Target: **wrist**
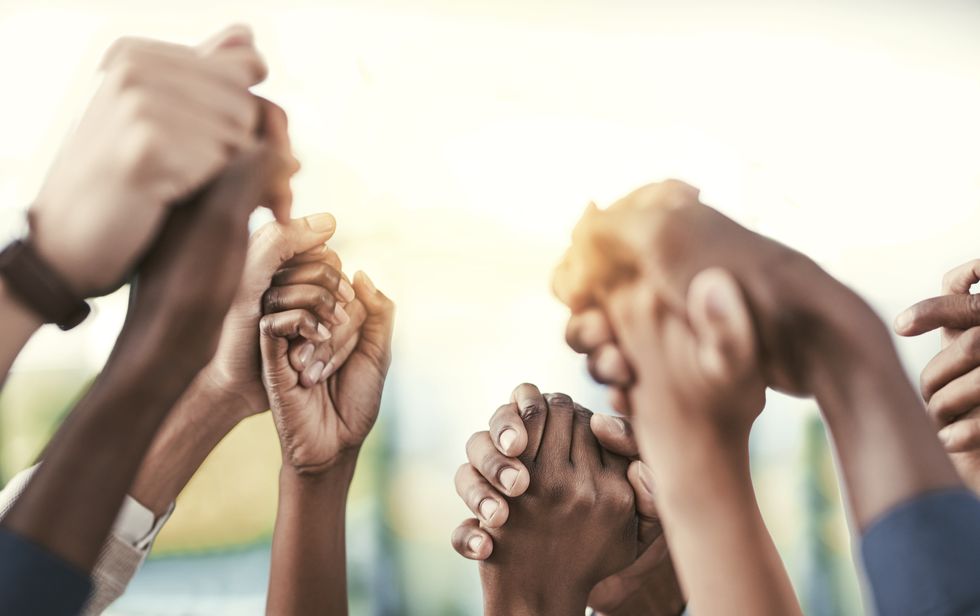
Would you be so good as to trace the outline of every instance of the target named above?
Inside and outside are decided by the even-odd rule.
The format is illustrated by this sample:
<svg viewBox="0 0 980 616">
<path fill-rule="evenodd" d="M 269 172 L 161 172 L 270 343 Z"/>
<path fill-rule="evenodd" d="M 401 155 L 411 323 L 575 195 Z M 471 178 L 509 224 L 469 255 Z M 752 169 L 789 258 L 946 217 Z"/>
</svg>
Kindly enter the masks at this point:
<svg viewBox="0 0 980 616">
<path fill-rule="evenodd" d="M 337 455 L 328 463 L 319 467 L 314 472 L 305 467 L 301 468 L 289 463 L 288 456 L 284 455 L 280 475 L 280 481 L 302 489 L 315 491 L 332 490 L 342 485 L 345 490 L 352 482 L 357 460 L 359 453 L 359 448 L 346 450 Z"/>
<path fill-rule="evenodd" d="M 567 583 L 558 575 L 549 575 L 540 588 L 535 588 L 528 584 L 528 579 L 512 579 L 484 563 L 480 565 L 484 594 L 484 616 L 583 616 L 587 607 L 589 588 Z"/>
</svg>

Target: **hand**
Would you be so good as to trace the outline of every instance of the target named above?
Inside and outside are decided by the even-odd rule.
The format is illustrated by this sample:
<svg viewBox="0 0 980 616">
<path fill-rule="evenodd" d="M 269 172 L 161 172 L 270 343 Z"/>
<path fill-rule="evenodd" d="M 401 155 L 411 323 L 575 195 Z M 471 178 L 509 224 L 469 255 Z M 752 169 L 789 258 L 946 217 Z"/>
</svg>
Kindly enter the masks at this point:
<svg viewBox="0 0 980 616">
<path fill-rule="evenodd" d="M 238 153 L 254 144 L 260 110 L 259 102 L 247 89 L 264 79 L 266 69 L 253 44 L 249 29 L 233 26 L 197 48 L 139 39 L 121 39 L 110 49 L 104 61 L 105 77 L 79 124 L 62 149 L 30 210 L 31 238 L 40 253 L 81 296 L 99 295 L 117 288 L 156 235 L 171 205 L 200 188 Z M 284 219 L 289 204 L 283 212 L 281 205 L 277 214 Z"/>
<path fill-rule="evenodd" d="M 269 185 L 275 184 L 282 175 L 291 173 L 289 162 L 273 149 L 259 146 L 230 165 L 196 202 L 174 209 L 156 242 L 139 270 L 124 330 L 141 332 L 146 348 L 157 349 L 151 356 L 157 360 L 162 358 L 169 368 L 157 376 L 164 380 L 172 374 L 177 378 L 195 375 L 212 358 L 218 342 L 219 324 L 223 321 L 238 287 L 246 255 L 248 217 Z"/>
<path fill-rule="evenodd" d="M 493 551 L 493 539 L 483 528 L 499 528 L 506 523 L 509 512 L 507 497 L 516 498 L 525 492 L 529 484 L 528 470 L 518 458 L 527 445 L 527 432 L 522 417 L 526 411 L 546 404 L 535 386 L 525 384 L 516 388 L 510 404 L 500 407 L 490 420 L 490 430 L 474 434 L 467 446 L 468 463 L 462 465 L 456 475 L 456 491 L 477 517 L 464 521 L 452 534 L 453 547 L 464 557 L 476 560 L 486 560 Z M 685 601 L 676 578 L 655 506 L 649 469 L 637 460 L 630 464 L 627 476 L 635 496 L 638 524 L 636 560 L 624 569 L 599 582 L 589 593 L 588 605 L 605 616 L 625 616 L 636 614 L 675 616 L 684 610 Z M 592 431 L 601 446 L 610 452 L 630 458 L 637 457 L 636 443 L 629 421 L 596 413 L 591 420 Z"/>
<path fill-rule="evenodd" d="M 944 276 L 942 284 L 942 295 L 921 301 L 905 310 L 896 318 L 895 331 L 902 336 L 915 336 L 941 328 L 941 350 L 924 369 L 921 376 L 921 393 L 927 404 L 927 411 L 940 429 L 938 435 L 959 473 L 975 492 L 980 493 L 980 379 L 980 296 L 971 294 L 970 289 L 980 278 L 980 261 L 974 260 L 953 269 Z"/>
<path fill-rule="evenodd" d="M 391 341 L 394 317 L 394 304 L 374 286 L 365 273 L 359 271 L 353 282 L 355 298 L 367 313 L 359 334 L 348 343 L 349 349 L 340 349 L 339 356 L 350 354 L 334 373 L 335 365 L 301 362 L 303 372 L 298 371 L 293 362 L 300 358 L 290 351 L 290 342 L 300 337 L 313 341 L 316 321 L 307 304 L 305 309 L 290 308 L 292 301 L 268 308 L 288 308 L 282 312 L 268 312 L 260 321 L 260 342 L 263 370 L 263 380 L 280 437 L 284 462 L 302 474 L 313 475 L 324 473 L 344 459 L 356 454 L 377 418 L 384 384 L 391 358 Z M 304 278 L 299 272 L 282 272 L 282 282 L 292 284 Z M 283 287 L 277 293 L 284 300 L 292 295 Z M 293 347 L 302 349 L 305 343 Z"/>
<path fill-rule="evenodd" d="M 225 398 L 238 399 L 238 403 L 230 407 L 236 414 L 233 423 L 270 407 L 262 382 L 259 338 L 256 334 L 264 306 L 273 311 L 278 290 L 269 289 L 288 283 L 301 284 L 291 293 L 298 293 L 306 303 L 288 306 L 292 308 L 306 308 L 319 301 L 317 321 L 334 334 L 327 340 L 320 336 L 313 345 L 312 353 L 305 355 L 307 347 L 295 344 L 291 357 L 298 370 L 302 371 L 300 356 L 312 366 L 318 360 L 324 365 L 339 351 L 350 348 L 364 318 L 363 306 L 345 311 L 343 303 L 354 299 L 353 287 L 339 273 L 341 263 L 335 252 L 323 245 L 334 233 L 336 220 L 329 214 L 323 213 L 285 223 L 271 222 L 262 227 L 250 238 L 245 268 L 238 291 L 223 325 L 217 353 L 204 372 L 211 387 Z M 350 325 L 341 327 L 341 320 L 351 320 Z"/>
<path fill-rule="evenodd" d="M 813 394 L 816 380 L 839 363 L 843 348 L 860 346 L 876 351 L 890 347 L 890 339 L 872 310 L 855 294 L 825 273 L 807 257 L 746 229 L 698 201 L 698 190 L 680 182 L 669 181 L 641 188 L 602 212 L 591 206 L 575 229 L 572 246 L 554 277 L 555 293 L 577 314 L 591 308 L 606 309 L 605 302 L 615 288 L 633 281 L 653 295 L 651 300 L 682 315 L 689 285 L 696 274 L 711 267 L 724 267 L 738 283 L 758 324 L 761 365 L 767 384 L 794 394 Z"/>
<path fill-rule="evenodd" d="M 468 444 L 468 457 L 480 461 L 483 483 L 472 474 L 469 480 L 486 496 L 478 501 L 475 491 L 466 498 L 490 523 L 483 528 L 492 540 L 492 552 L 481 565 L 487 613 L 577 613 L 585 607 L 589 593 L 602 580 L 626 568 L 636 560 L 638 525 L 633 489 L 627 479 L 628 459 L 600 449 L 589 425 L 591 414 L 562 393 L 543 397 L 534 387 L 524 386 L 513 397 L 524 404 L 524 434 L 514 429 L 514 440 L 501 428 L 507 451 L 520 450 L 519 465 L 501 456 L 489 439 L 489 433 L 478 433 Z M 517 416 L 518 401 L 500 411 L 494 421 L 499 423 L 507 411 Z M 496 500 L 487 485 L 511 497 L 510 501 Z M 488 511 L 488 497 L 497 505 L 497 511 Z"/>
</svg>

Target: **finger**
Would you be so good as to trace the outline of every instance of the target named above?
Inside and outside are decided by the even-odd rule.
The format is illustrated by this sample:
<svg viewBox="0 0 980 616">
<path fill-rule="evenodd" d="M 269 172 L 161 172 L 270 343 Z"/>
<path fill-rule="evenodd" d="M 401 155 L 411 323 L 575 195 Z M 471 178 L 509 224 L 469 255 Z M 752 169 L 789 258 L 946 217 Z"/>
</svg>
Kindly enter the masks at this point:
<svg viewBox="0 0 980 616">
<path fill-rule="evenodd" d="M 927 405 L 927 411 L 939 425 L 944 425 L 967 413 L 980 404 L 980 366 L 953 380 L 934 394 L 930 399 Z"/>
<path fill-rule="evenodd" d="M 908 308 L 896 317 L 894 327 L 897 334 L 904 336 L 915 336 L 942 327 L 958 329 L 967 329 L 980 324 L 980 295 L 967 294 L 965 295 L 948 295 L 935 297 L 921 301 Z"/>
<path fill-rule="evenodd" d="M 980 260 L 975 259 L 954 268 L 946 273 L 943 278 L 941 288 L 942 294 L 969 294 L 972 286 L 980 281 Z"/>
<path fill-rule="evenodd" d="M 940 430 L 938 436 L 948 453 L 953 453 L 980 450 L 980 408 L 977 408 Z"/>
<path fill-rule="evenodd" d="M 363 305 L 366 312 L 366 317 L 360 332 L 360 338 L 355 352 L 361 352 L 373 358 L 386 373 L 391 361 L 391 344 L 395 314 L 395 304 L 383 293 L 377 289 L 366 273 L 360 271 L 355 274 L 353 285 L 356 297 Z"/>
<path fill-rule="evenodd" d="M 342 262 L 338 254 L 327 245 L 323 245 L 317 246 L 295 256 L 284 264 L 284 269 L 286 268 L 313 262 L 323 262 L 329 265 L 338 271 L 342 273 Z"/>
<path fill-rule="evenodd" d="M 534 384 L 524 383 L 514 389 L 512 393 L 512 402 L 517 405 L 526 436 L 526 444 L 521 455 L 523 460 L 534 460 L 540 447 L 545 425 L 547 421 L 548 406 L 539 389 Z"/>
<path fill-rule="evenodd" d="M 218 32 L 210 36 L 195 47 L 200 55 L 209 55 L 220 49 L 254 44 L 254 34 L 251 28 L 245 24 L 231 24 Z"/>
<path fill-rule="evenodd" d="M 317 315 L 322 323 L 330 323 L 334 325 L 340 325 L 336 315 L 337 302 L 333 295 L 325 288 L 310 284 L 294 284 L 286 286 L 274 286 L 267 289 L 262 298 L 262 308 L 264 314 L 268 314 L 296 308 L 303 308 Z"/>
<path fill-rule="evenodd" d="M 486 560 L 493 551 L 493 543 L 490 535 L 479 527 L 479 521 L 475 519 L 468 519 L 455 529 L 452 535 L 451 540 L 453 547 L 461 556 L 473 560 Z"/>
<path fill-rule="evenodd" d="M 267 143 L 283 155 L 295 161 L 297 172 L 299 168 L 299 162 L 293 154 L 288 129 L 288 118 L 284 110 L 273 102 L 260 97 L 261 115 L 261 134 Z M 280 224 L 288 220 L 293 200 L 293 196 L 289 177 L 270 188 L 269 196 L 270 206 Z"/>
<path fill-rule="evenodd" d="M 331 237 L 336 229 L 336 221 L 330 213 L 322 213 L 302 218 L 289 220 L 286 224 L 271 222 L 260 227 L 249 240 L 248 262 L 246 269 L 250 275 L 262 280 L 270 280 L 274 273 L 285 263 L 297 255 L 321 245 Z"/>
<path fill-rule="evenodd" d="M 972 369 L 980 365 L 980 328 L 973 328 L 965 332 L 933 358 L 923 370 L 920 379 L 920 386 L 924 400 L 928 403 L 934 394 L 954 379 L 968 372 Z"/>
<path fill-rule="evenodd" d="M 740 380 L 756 363 L 756 334 L 747 303 L 739 285 L 732 274 L 723 268 L 714 267 L 698 272 L 690 282 L 687 302 L 689 323 L 697 341 L 697 359 L 703 373 L 712 383 L 727 386 Z"/>
<path fill-rule="evenodd" d="M 612 343 L 602 345 L 587 357 L 587 368 L 590 374 L 598 383 L 620 387 L 627 387 L 633 383 L 633 375 L 625 357 L 620 349 Z"/>
<path fill-rule="evenodd" d="M 630 416 L 632 415 L 626 391 L 624 388 L 609 388 L 609 402 L 612 409 L 624 416 Z"/>
<path fill-rule="evenodd" d="M 299 371 L 303 371 L 318 360 L 325 364 L 320 379 L 324 380 L 333 374 L 344 363 L 359 341 L 359 333 L 361 326 L 366 318 L 366 312 L 362 304 L 356 300 L 347 305 L 346 310 L 350 315 L 351 321 L 343 325 L 335 327 L 331 333 L 331 338 L 325 342 L 316 344 L 312 356 L 304 363 L 300 363 L 298 354 L 301 349 L 297 349 L 297 357 L 291 356 L 291 364 Z"/>
<path fill-rule="evenodd" d="M 246 88 L 256 85 L 265 80 L 268 75 L 268 66 L 257 49 L 253 46 L 238 45 L 219 49 L 208 55 L 202 57 L 202 65 L 206 67 L 210 74 L 223 79 L 229 83 Z"/>
<path fill-rule="evenodd" d="M 328 249 L 320 260 L 281 269 L 274 274 L 271 285 L 278 286 L 305 284 L 318 286 L 331 291 L 339 302 L 352 302 L 355 298 L 354 290 L 349 282 L 345 280 L 338 269 L 327 263 L 327 255 L 334 252 Z"/>
<path fill-rule="evenodd" d="M 570 464 L 571 459 L 572 432 L 575 413 L 574 402 L 568 395 L 560 393 L 545 394 L 548 412 L 540 447 L 535 460 L 556 467 L 560 467 Z"/>
<path fill-rule="evenodd" d="M 506 499 L 468 463 L 460 466 L 455 477 L 455 485 L 457 493 L 463 500 L 474 514 L 478 516 L 484 525 L 489 528 L 498 528 L 505 523 L 509 515 L 509 510 Z"/>
<path fill-rule="evenodd" d="M 597 469 L 604 467 L 603 459 L 598 442 L 591 429 L 590 422 L 593 413 L 578 404 L 574 404 L 570 448 L 570 458 L 574 466 L 586 468 Z"/>
<path fill-rule="evenodd" d="M 495 488 L 502 493 L 511 497 L 519 496 L 525 492 L 529 484 L 529 474 L 524 464 L 518 459 L 506 457 L 498 451 L 492 441 L 488 431 L 482 431 L 474 434 L 467 442 L 466 451 L 469 464 Z"/>
<path fill-rule="evenodd" d="M 599 308 L 591 308 L 570 316 L 566 327 L 566 342 L 573 350 L 579 353 L 589 353 L 604 344 L 614 342 L 614 337 L 611 327 L 604 313 Z"/>
<path fill-rule="evenodd" d="M 509 457 L 516 457 L 523 453 L 527 445 L 527 433 L 518 408 L 517 404 L 512 402 L 498 408 L 494 413 L 489 422 L 489 430 L 493 440 L 499 451 Z"/>
<path fill-rule="evenodd" d="M 633 458 L 637 457 L 639 453 L 631 422 L 623 418 L 604 414 L 594 413 L 590 423 L 592 431 L 601 446 L 607 450 L 624 457 Z"/>
<path fill-rule="evenodd" d="M 639 522 L 638 531 L 638 538 L 642 545 L 648 545 L 663 534 L 663 530 L 656 505 L 652 471 L 643 462 L 636 460 L 631 463 L 627 471 L 627 478 L 634 491 L 637 514 Z"/>
<path fill-rule="evenodd" d="M 291 309 L 265 315 L 261 320 L 262 326 L 261 333 L 266 335 L 289 340 L 300 338 L 316 341 L 324 341 L 330 334 L 317 320 L 317 316 L 305 309 Z"/>
</svg>

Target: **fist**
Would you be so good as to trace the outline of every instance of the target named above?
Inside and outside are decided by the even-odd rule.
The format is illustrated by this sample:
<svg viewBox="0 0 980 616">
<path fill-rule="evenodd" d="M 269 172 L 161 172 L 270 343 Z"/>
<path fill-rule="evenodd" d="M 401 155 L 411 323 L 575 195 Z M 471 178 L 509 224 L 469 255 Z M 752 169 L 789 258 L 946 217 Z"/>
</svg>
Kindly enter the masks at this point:
<svg viewBox="0 0 980 616">
<path fill-rule="evenodd" d="M 234 26 L 201 46 L 192 47 L 139 39 L 121 39 L 109 50 L 104 61 L 105 77 L 75 131 L 64 144 L 29 213 L 31 237 L 42 256 L 83 296 L 98 295 L 115 289 L 149 245 L 167 214 L 167 205 L 189 196 L 226 165 L 236 153 L 253 143 L 260 111 L 259 101 L 247 89 L 265 77 L 265 67 L 253 45 L 250 31 Z"/>
</svg>

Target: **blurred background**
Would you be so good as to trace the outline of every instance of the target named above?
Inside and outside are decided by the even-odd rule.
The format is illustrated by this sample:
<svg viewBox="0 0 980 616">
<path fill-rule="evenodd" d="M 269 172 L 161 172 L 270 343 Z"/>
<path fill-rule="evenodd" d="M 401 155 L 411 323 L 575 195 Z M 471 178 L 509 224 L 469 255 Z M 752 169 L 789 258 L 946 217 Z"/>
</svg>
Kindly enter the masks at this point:
<svg viewBox="0 0 980 616">
<path fill-rule="evenodd" d="M 568 242 L 570 229 L 587 202 L 607 203 L 644 183 L 673 175 L 702 187 L 704 200 L 744 223 L 806 252 L 863 293 L 888 321 L 905 305 L 935 293 L 945 270 L 980 254 L 976 231 L 980 226 L 980 6 L 972 2 L 780 2 L 431 0 L 137 1 L 5 0 L 0 7 L 0 234 L 15 234 L 59 144 L 91 94 L 101 53 L 120 35 L 142 35 L 193 44 L 231 21 L 251 24 L 272 72 L 257 91 L 285 106 L 303 171 L 294 181 L 296 215 L 331 210 L 340 221 L 335 246 L 351 272 L 362 267 L 399 303 L 395 357 L 380 421 L 363 453 L 349 507 L 349 560 L 353 614 L 478 614 L 480 590 L 476 566 L 453 553 L 448 534 L 468 513 L 451 486 L 466 440 L 522 380 L 569 394 L 596 411 L 608 410 L 603 392 L 589 381 L 583 362 L 563 345 L 564 310 L 549 294 L 549 273 Z M 262 614 L 279 462 L 277 438 L 267 413 L 244 422 L 221 445 L 181 497 L 148 562 L 112 614 Z M 754 472 L 763 509 L 808 615 L 855 614 L 863 610 L 830 449 L 812 403 L 773 395 L 753 434 Z M 0 399 L 0 472 L 4 481 L 33 461 L 60 418 L 105 360 L 125 313 L 125 291 L 98 301 L 95 315 L 71 333 L 43 330 L 26 349 Z M 938 346 L 937 337 L 898 342 L 911 376 L 916 375 Z"/>
</svg>

